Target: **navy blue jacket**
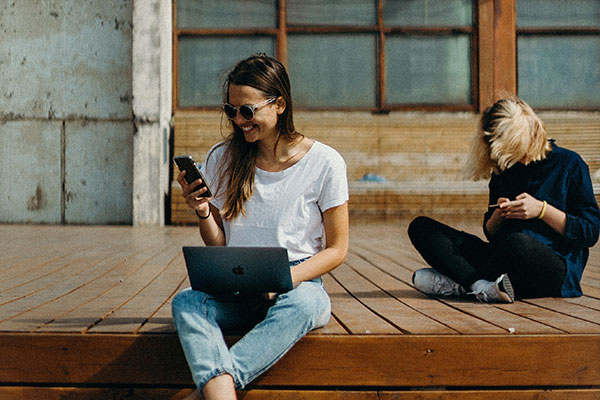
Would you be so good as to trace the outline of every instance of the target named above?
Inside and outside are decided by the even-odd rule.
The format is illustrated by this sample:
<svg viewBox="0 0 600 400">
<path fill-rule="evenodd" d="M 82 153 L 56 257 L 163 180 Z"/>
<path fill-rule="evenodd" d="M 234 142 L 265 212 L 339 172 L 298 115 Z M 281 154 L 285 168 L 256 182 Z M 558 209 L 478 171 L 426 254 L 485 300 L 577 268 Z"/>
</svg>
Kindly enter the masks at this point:
<svg viewBox="0 0 600 400">
<path fill-rule="evenodd" d="M 600 228 L 600 212 L 594 195 L 588 167 L 578 154 L 570 150 L 557 146 L 552 139 L 553 149 L 544 160 L 525 165 L 518 163 L 499 174 L 493 174 L 489 184 L 489 204 L 494 204 L 500 196 L 514 200 L 516 196 L 525 192 L 539 200 L 546 200 L 549 204 L 566 213 L 566 228 L 564 237 L 555 231 L 540 219 L 518 220 L 505 220 L 498 232 L 493 237 L 486 231 L 485 226 L 494 211 L 489 209 L 484 217 L 484 231 L 490 242 L 514 232 L 522 232 L 542 242 L 565 260 L 567 268 L 566 276 L 561 291 L 562 297 L 574 297 L 582 295 L 580 283 L 584 268 L 589 256 L 589 250 L 598 240 Z"/>
</svg>

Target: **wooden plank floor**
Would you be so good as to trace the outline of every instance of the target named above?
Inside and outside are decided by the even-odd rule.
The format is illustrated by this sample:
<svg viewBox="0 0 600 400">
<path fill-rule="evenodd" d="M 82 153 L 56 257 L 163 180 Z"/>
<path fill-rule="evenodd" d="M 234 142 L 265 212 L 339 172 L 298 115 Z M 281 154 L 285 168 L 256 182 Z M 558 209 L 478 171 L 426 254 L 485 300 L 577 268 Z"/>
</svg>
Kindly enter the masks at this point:
<svg viewBox="0 0 600 400">
<path fill-rule="evenodd" d="M 353 222 L 351 229 L 351 250 L 346 263 L 323 278 L 332 300 L 333 317 L 327 326 L 311 333 L 245 393 L 247 399 L 270 398 L 276 389 L 280 398 L 336 398 L 333 393 L 344 392 L 343 398 L 481 398 L 482 393 L 491 398 L 554 398 L 600 398 L 600 247 L 593 248 L 583 280 L 584 296 L 576 299 L 534 299 L 507 305 L 480 304 L 472 301 L 431 299 L 412 288 L 411 274 L 424 263 L 410 245 L 406 232 L 407 220 Z M 188 283 L 180 247 L 200 243 L 196 227 L 156 227 L 0 225 L 0 398 L 131 398 L 177 398 L 185 394 L 192 383 L 171 320 L 170 299 Z M 479 221 L 446 221 L 474 233 L 481 232 Z"/>
</svg>

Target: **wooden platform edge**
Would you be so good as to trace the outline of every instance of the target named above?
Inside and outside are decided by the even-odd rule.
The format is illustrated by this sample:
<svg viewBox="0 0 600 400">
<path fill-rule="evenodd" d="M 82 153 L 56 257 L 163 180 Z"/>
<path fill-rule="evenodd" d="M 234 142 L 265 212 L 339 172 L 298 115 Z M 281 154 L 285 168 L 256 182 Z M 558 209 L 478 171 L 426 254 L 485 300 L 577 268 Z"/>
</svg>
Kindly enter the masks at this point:
<svg viewBox="0 0 600 400">
<path fill-rule="evenodd" d="M 321 400 L 471 400 L 485 399 L 490 400 L 563 400 L 567 399 L 588 400 L 594 400 L 600 398 L 600 389 L 531 389 L 519 391 L 515 390 L 468 390 L 464 391 L 448 390 L 415 391 L 411 390 L 386 390 L 382 391 L 368 390 L 363 391 L 345 390 L 330 391 L 318 390 L 277 390 L 251 389 L 239 392 L 237 397 L 241 400 L 298 400 L 302 399 Z M 180 400 L 190 393 L 193 389 L 167 388 L 87 388 L 75 387 L 63 388 L 0 386 L 0 397 L 4 400 L 81 400 L 86 399 L 95 400 L 100 399 L 155 400 Z"/>
<path fill-rule="evenodd" d="M 596 335 L 569 335 L 454 336 L 388 335 L 349 336 L 345 335 L 310 335 L 304 338 L 264 375 L 253 382 L 253 388 L 270 387 L 347 387 L 417 387 L 424 388 L 447 387 L 478 388 L 562 388 L 575 387 L 600 389 L 600 337 Z M 192 382 L 177 336 L 173 334 L 119 335 L 101 334 L 26 334 L 0 333 L 0 381 L 5 385 L 70 386 L 74 385 L 137 386 L 149 385 L 166 387 L 189 386 Z"/>
</svg>

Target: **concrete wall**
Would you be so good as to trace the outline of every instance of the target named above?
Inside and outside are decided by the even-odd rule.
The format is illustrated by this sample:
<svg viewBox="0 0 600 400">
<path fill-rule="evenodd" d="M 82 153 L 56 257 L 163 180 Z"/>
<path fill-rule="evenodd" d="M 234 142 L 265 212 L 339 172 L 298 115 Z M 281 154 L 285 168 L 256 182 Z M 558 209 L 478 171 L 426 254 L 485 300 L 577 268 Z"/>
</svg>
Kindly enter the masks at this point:
<svg viewBox="0 0 600 400">
<path fill-rule="evenodd" d="M 0 153 L 0 223 L 160 224 L 164 222 L 164 189 L 169 179 L 164 177 L 165 154 L 169 136 L 170 90 L 170 38 L 164 43 L 164 29 L 171 31 L 170 2 L 166 0 L 88 0 L 0 1 Z M 162 40 L 168 54 L 168 66 L 160 64 Z M 135 74 L 144 75 L 143 90 L 134 86 Z M 145 30 L 134 29 L 134 16 L 144 26 Z M 144 171 L 142 182 L 135 187 L 140 170 Z M 165 17 L 166 26 L 158 29 Z M 168 95 L 158 96 L 163 89 Z M 145 100 L 139 103 L 134 97 Z"/>
</svg>

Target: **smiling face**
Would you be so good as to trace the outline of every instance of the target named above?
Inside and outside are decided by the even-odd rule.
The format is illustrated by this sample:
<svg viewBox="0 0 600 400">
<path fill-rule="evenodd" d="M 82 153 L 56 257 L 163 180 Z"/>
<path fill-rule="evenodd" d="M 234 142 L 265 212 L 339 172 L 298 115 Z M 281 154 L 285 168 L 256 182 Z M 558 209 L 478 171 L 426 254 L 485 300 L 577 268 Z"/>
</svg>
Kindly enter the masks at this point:
<svg viewBox="0 0 600 400">
<path fill-rule="evenodd" d="M 275 102 L 270 103 L 255 109 L 253 120 L 247 120 L 238 113 L 232 121 L 232 123 L 241 129 L 247 142 L 254 142 L 267 139 L 274 139 L 278 137 L 277 126 L 278 119 L 285 109 L 285 103 L 282 98 L 278 98 Z M 228 102 L 235 107 L 239 107 L 243 105 L 254 105 L 265 101 L 267 98 L 263 92 L 250 86 L 230 84 L 228 94 Z"/>
</svg>

